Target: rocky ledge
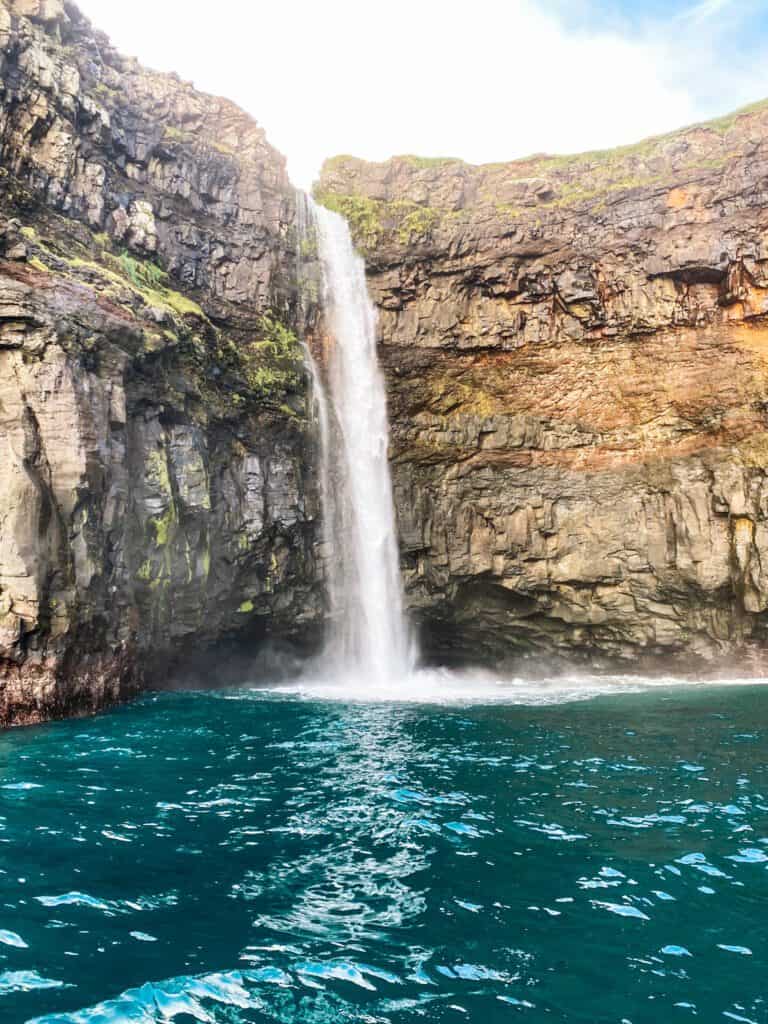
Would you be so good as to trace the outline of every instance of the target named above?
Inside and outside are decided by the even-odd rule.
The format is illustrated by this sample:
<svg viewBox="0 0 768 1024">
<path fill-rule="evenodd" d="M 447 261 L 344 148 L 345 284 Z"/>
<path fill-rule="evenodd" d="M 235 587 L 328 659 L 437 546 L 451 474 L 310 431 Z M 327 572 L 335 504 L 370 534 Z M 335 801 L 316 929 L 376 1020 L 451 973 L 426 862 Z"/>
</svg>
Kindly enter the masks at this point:
<svg viewBox="0 0 768 1024">
<path fill-rule="evenodd" d="M 298 341 L 296 199 L 281 158 L 255 123 L 229 102 L 200 94 L 176 77 L 152 73 L 118 54 L 73 5 L 56 0 L 0 0 L 0 723 L 12 724 L 89 711 L 165 678 L 177 659 L 196 657 L 221 642 L 255 644 L 266 637 L 307 644 L 317 630 L 322 603 L 316 568 L 313 451 L 301 350 Z"/>
<path fill-rule="evenodd" d="M 426 650 L 437 658 L 574 663 L 764 670 L 768 591 L 768 105 L 760 104 L 732 116 L 613 151 L 472 167 L 459 161 L 402 157 L 377 165 L 342 156 L 326 163 L 316 192 L 321 201 L 347 215 L 368 261 L 369 284 L 380 314 L 381 353 L 388 380 L 396 493 L 408 600 L 421 623 Z"/>
</svg>

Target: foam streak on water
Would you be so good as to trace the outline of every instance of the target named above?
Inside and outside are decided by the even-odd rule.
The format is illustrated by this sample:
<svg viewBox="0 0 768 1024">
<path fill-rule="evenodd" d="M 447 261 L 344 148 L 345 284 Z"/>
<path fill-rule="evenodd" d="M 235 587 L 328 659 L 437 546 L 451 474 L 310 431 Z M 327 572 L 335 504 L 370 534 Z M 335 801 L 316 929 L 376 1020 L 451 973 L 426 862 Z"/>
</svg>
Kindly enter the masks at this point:
<svg viewBox="0 0 768 1024">
<path fill-rule="evenodd" d="M 413 666 L 407 628 L 404 618 L 396 532 L 388 458 L 388 426 L 384 383 L 376 355 L 376 313 L 367 291 L 363 259 L 355 252 L 345 219 L 316 205 L 314 211 L 325 284 L 325 305 L 330 336 L 325 355 L 327 388 L 322 388 L 319 372 L 313 375 L 321 429 L 322 463 L 320 476 L 328 558 L 328 587 L 332 622 L 328 653 L 334 673 L 344 677 L 362 672 L 374 682 L 406 677 Z"/>
</svg>

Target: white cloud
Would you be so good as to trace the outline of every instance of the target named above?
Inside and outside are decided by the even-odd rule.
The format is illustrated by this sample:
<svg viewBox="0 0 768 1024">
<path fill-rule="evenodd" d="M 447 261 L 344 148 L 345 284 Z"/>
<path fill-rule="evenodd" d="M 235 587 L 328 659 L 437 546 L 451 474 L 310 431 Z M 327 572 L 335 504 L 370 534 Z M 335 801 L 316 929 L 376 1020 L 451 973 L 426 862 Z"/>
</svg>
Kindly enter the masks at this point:
<svg viewBox="0 0 768 1024">
<path fill-rule="evenodd" d="M 707 21 L 723 12 L 727 8 L 733 6 L 734 0 L 702 0 L 702 2 L 696 4 L 692 8 L 682 11 L 678 17 L 679 20 L 687 20 L 696 23 Z"/>
<path fill-rule="evenodd" d="M 82 9 L 125 51 L 162 70 L 175 70 L 204 89 L 229 96 L 250 111 L 266 127 L 270 140 L 287 155 L 294 182 L 308 187 L 324 157 L 347 151 L 369 159 L 383 159 L 395 153 L 459 156 L 473 162 L 509 159 L 538 151 L 564 152 L 618 145 L 676 127 L 703 116 L 684 78 L 675 70 L 685 63 L 670 41 L 649 30 L 638 39 L 596 28 L 575 32 L 533 0 L 475 0 L 470 4 L 448 0 L 389 0 L 387 4 L 362 0 L 257 2 L 219 0 L 215 6 L 178 0 L 81 0 Z M 690 10 L 703 12 L 729 0 L 705 0 Z"/>
<path fill-rule="evenodd" d="M 643 38 L 655 41 L 661 55 L 660 70 L 670 84 L 684 87 L 692 98 L 700 119 L 716 116 L 763 98 L 768 94 L 768 80 L 765 69 L 768 58 L 768 41 L 764 0 L 702 0 L 683 11 L 669 22 L 659 21 L 646 23 Z"/>
</svg>

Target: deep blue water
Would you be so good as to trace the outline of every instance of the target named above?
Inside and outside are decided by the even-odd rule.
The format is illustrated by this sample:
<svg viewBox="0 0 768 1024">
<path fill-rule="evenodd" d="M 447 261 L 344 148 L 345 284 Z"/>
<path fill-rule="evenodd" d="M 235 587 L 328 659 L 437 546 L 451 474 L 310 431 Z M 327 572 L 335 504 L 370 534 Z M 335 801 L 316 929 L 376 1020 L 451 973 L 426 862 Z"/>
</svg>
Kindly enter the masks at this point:
<svg viewBox="0 0 768 1024">
<path fill-rule="evenodd" d="M 662 689 L 545 706 L 361 704 L 239 692 L 158 695 L 94 719 L 10 732 L 0 735 L 0 1021 L 7 1022 L 301 1021 L 426 1022 L 566 1021 L 571 1022 L 768 1021 L 768 688 L 750 687 Z"/>
</svg>

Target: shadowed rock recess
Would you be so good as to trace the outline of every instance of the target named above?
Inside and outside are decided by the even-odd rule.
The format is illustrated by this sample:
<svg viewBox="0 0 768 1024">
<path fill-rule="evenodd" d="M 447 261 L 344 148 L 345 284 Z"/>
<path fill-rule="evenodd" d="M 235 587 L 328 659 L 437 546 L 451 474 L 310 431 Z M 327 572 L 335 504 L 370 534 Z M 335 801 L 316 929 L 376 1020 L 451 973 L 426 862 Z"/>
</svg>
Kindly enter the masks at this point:
<svg viewBox="0 0 768 1024">
<path fill-rule="evenodd" d="M 634 666 L 731 667 L 744 673 L 763 670 L 768 586 L 768 105 L 759 104 L 731 116 L 614 151 L 529 159 L 477 167 L 457 161 L 400 157 L 379 165 L 341 156 L 326 163 L 316 193 L 323 203 L 346 214 L 368 263 L 369 285 L 380 312 L 381 353 L 388 379 L 396 497 L 408 600 L 421 622 L 426 650 L 440 659 L 573 661 Z"/>
<path fill-rule="evenodd" d="M 252 120 L 230 102 L 199 94 L 172 75 L 158 75 L 119 55 L 73 6 L 58 0 L 0 0 L 0 722 L 21 723 L 92 710 L 163 679 L 174 662 L 223 640 L 255 642 L 266 636 L 308 642 L 323 610 L 315 563 L 315 478 L 302 356 L 297 337 L 295 198 L 282 159 Z"/>
</svg>

